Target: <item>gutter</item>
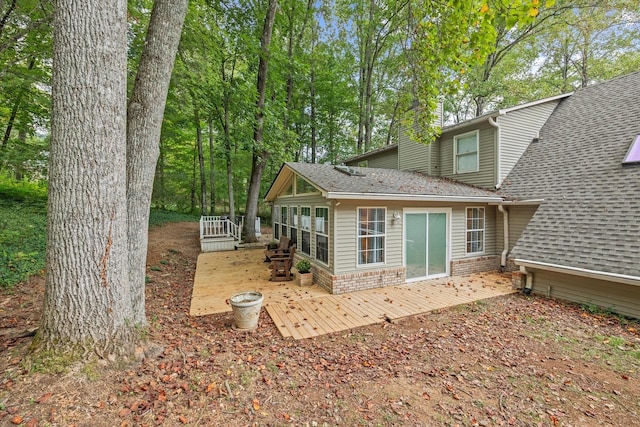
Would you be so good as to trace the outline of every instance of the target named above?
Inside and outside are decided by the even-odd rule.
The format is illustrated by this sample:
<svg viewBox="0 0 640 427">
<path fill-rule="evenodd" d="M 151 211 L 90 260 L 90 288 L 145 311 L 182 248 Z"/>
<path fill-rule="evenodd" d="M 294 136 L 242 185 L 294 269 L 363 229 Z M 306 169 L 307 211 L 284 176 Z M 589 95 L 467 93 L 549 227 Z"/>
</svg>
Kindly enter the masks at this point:
<svg viewBox="0 0 640 427">
<path fill-rule="evenodd" d="M 497 205 L 499 211 L 503 214 L 503 250 L 501 254 L 501 262 L 500 271 L 503 272 L 506 270 L 507 256 L 509 249 L 509 211 L 501 204 Z"/>
<path fill-rule="evenodd" d="M 406 194 L 371 193 L 343 192 L 327 192 L 322 195 L 329 199 L 373 200 L 404 201 L 424 201 L 447 202 L 478 203 L 501 202 L 503 198 L 494 196 L 456 196 L 434 195 Z"/>
<path fill-rule="evenodd" d="M 525 272 L 527 267 L 532 268 L 537 268 L 560 273 L 569 274 L 596 279 L 612 281 L 636 286 L 640 286 L 640 277 L 628 275 L 613 273 L 587 269 L 576 267 L 572 267 L 554 264 L 522 259 L 515 259 L 516 264 L 520 266 L 521 271 Z"/>
</svg>

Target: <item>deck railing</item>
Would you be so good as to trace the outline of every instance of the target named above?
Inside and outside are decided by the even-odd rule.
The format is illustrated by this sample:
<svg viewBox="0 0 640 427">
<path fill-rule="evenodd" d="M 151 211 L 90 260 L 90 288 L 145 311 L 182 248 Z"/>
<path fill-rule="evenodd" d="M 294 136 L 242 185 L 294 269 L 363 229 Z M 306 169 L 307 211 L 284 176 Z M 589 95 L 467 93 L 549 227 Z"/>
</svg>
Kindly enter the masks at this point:
<svg viewBox="0 0 640 427">
<path fill-rule="evenodd" d="M 242 224 L 236 224 L 226 217 L 218 216 L 201 216 L 200 223 L 200 238 L 223 237 L 232 237 L 239 242 L 241 240 Z"/>
</svg>

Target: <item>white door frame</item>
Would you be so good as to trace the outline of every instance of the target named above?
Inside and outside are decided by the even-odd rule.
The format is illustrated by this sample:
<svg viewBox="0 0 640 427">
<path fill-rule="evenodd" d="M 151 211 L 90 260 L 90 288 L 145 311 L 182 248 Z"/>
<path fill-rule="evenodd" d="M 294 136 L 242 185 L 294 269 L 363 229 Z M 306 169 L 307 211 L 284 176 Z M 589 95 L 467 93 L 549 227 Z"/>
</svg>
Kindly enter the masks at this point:
<svg viewBox="0 0 640 427">
<path fill-rule="evenodd" d="M 406 241 L 407 237 L 406 222 L 406 214 L 417 214 L 440 213 L 446 213 L 446 250 L 445 273 L 441 273 L 417 278 L 406 279 L 406 283 L 442 277 L 446 277 L 450 275 L 451 245 L 451 234 L 452 212 L 452 208 L 403 208 L 403 215 L 402 245 L 403 255 L 403 265 L 406 269 L 407 264 Z"/>
</svg>

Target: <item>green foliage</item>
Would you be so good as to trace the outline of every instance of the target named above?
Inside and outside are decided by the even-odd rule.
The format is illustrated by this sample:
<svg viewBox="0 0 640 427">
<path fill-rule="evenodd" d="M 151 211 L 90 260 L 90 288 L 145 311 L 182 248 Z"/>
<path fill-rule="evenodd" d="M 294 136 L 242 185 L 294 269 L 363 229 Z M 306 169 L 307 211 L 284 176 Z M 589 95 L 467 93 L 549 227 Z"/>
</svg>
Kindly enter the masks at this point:
<svg viewBox="0 0 640 427">
<path fill-rule="evenodd" d="M 149 226 L 157 226 L 162 225 L 167 223 L 178 222 L 195 222 L 199 221 L 200 217 L 198 215 L 188 214 L 178 212 L 159 209 L 151 209 L 150 213 L 149 222 Z"/>
<path fill-rule="evenodd" d="M 0 174 L 0 287 L 10 287 L 22 281 L 44 269 L 44 265 L 46 242 L 46 188 L 30 182 L 15 182 Z"/>
<path fill-rule="evenodd" d="M 296 269 L 297 269 L 299 273 L 306 273 L 310 272 L 311 267 L 311 263 L 306 259 L 302 259 L 296 263 Z"/>
</svg>

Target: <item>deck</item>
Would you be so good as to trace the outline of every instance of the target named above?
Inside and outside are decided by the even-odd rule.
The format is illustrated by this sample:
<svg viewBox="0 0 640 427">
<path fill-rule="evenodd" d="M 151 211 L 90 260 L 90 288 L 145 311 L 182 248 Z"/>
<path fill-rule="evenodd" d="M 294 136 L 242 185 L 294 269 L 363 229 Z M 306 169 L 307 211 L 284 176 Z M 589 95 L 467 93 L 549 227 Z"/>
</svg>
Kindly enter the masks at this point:
<svg viewBox="0 0 640 427">
<path fill-rule="evenodd" d="M 416 282 L 399 286 L 380 288 L 339 295 L 331 295 L 316 285 L 309 287 L 299 287 L 293 282 L 268 282 L 270 274 L 268 263 L 263 263 L 263 250 L 237 250 L 239 251 L 203 253 L 199 256 L 194 285 L 190 314 L 194 316 L 232 311 L 226 300 L 235 293 L 253 290 L 260 292 L 265 296 L 263 305 L 282 335 L 296 339 L 303 339 L 386 321 L 390 321 L 443 308 L 513 293 L 509 276 L 496 273 L 488 273 Z"/>
</svg>

